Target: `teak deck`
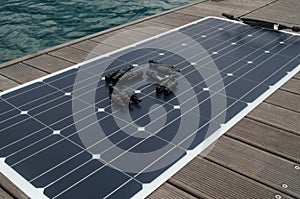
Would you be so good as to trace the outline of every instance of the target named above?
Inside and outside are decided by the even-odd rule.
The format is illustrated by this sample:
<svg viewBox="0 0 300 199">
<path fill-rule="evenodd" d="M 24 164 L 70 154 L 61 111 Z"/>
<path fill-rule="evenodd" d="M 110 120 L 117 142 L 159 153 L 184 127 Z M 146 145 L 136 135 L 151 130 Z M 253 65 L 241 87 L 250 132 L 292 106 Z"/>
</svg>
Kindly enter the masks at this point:
<svg viewBox="0 0 300 199">
<path fill-rule="evenodd" d="M 217 142 L 209 153 L 201 156 L 201 154 L 148 197 L 151 198 L 300 198 L 300 73 L 298 73 L 283 86 L 243 119 L 223 136 Z M 85 37 L 8 62 L 0 64 L 0 87 L 2 91 L 75 64 L 85 60 L 128 45 L 209 15 L 220 16 L 223 11 L 239 16 L 253 17 L 272 21 L 276 21 L 292 25 L 300 25 L 300 2 L 296 0 L 260 0 L 246 1 L 224 0 L 222 1 L 209 1 L 196 3 L 127 24 Z M 0 198 L 27 198 L 23 193 L 11 184 L 4 176 L 0 174 Z M 107 41 L 111 36 L 116 34 L 118 35 Z"/>
</svg>

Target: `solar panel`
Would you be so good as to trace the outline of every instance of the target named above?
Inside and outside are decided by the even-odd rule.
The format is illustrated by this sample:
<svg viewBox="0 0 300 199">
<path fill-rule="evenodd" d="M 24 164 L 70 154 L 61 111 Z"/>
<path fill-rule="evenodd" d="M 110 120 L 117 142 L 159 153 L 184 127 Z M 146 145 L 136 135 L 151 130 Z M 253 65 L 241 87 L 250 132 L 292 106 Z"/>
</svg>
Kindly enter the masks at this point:
<svg viewBox="0 0 300 199">
<path fill-rule="evenodd" d="M 5 175 L 31 198 L 144 198 L 210 145 L 273 92 L 300 70 L 300 39 L 298 35 L 261 29 L 214 17 L 208 17 L 127 47 L 58 72 L 13 89 L 1 93 L 0 104 L 0 171 Z M 140 74 L 131 81 L 116 81 L 112 93 L 107 83 L 109 74 L 118 69 L 123 70 L 129 66 L 135 67 L 129 72 L 133 76 Z M 142 102 L 129 104 L 128 98 L 135 94 Z M 178 71 L 167 72 L 173 65 Z"/>
</svg>

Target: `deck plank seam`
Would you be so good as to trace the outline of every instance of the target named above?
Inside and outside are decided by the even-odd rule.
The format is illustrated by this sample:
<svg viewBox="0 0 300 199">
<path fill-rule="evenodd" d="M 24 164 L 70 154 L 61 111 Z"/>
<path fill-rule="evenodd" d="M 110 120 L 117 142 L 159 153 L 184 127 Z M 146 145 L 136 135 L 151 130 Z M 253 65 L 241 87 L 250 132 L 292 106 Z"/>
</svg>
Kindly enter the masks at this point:
<svg viewBox="0 0 300 199">
<path fill-rule="evenodd" d="M 300 95 L 298 92 L 296 92 L 286 89 L 288 88 L 280 87 L 279 89 L 284 91 L 289 92 L 293 94 Z M 297 80 L 298 80 L 298 79 L 297 78 Z"/>
<path fill-rule="evenodd" d="M 295 113 L 300 114 L 300 111 L 294 110 L 283 105 L 276 104 L 266 100 L 265 99 L 264 103 L 269 104 L 273 106 L 276 106 L 284 109 Z"/>
<path fill-rule="evenodd" d="M 185 192 L 186 193 L 191 195 L 197 198 L 212 199 L 212 198 L 207 195 L 203 193 L 198 190 L 194 189 L 194 188 L 184 184 L 185 183 L 181 182 L 178 180 L 172 177 L 166 181 L 175 187 Z"/>
<path fill-rule="evenodd" d="M 40 71 L 44 72 L 48 74 L 52 74 L 51 73 L 43 69 L 32 65 L 28 63 L 24 63 L 23 61 L 18 63 L 21 63 L 27 66 Z"/>
<path fill-rule="evenodd" d="M 275 151 L 270 150 L 266 147 L 264 147 L 256 143 L 252 143 L 241 138 L 237 136 L 230 134 L 226 133 L 223 135 L 229 138 L 237 141 L 244 144 L 252 147 L 256 149 L 260 150 L 273 156 L 277 158 L 281 158 L 287 161 L 290 161 L 291 164 L 300 164 L 300 160 L 299 160 L 296 158 L 286 156 L 283 154 L 279 153 Z"/>
<path fill-rule="evenodd" d="M 0 75 L 10 80 L 16 82 L 14 83 L 20 84 L 18 85 L 24 84 L 24 83 L 18 80 L 15 80 L 15 79 L 4 74 L 0 73 Z"/>
<path fill-rule="evenodd" d="M 67 61 L 73 63 L 74 65 L 78 64 L 76 62 L 66 59 L 60 57 L 53 54 L 50 54 L 46 53 L 47 55 L 60 59 L 64 61 Z"/>
<path fill-rule="evenodd" d="M 249 14 L 259 10 L 270 5 L 275 3 L 279 1 L 280 0 L 273 0 L 272 2 L 266 3 L 266 4 L 259 7 L 255 9 L 251 10 L 251 11 L 241 15 L 238 17 L 243 17 Z"/>
<path fill-rule="evenodd" d="M 273 183 L 266 180 L 261 179 L 261 180 L 255 178 L 251 176 L 233 169 L 228 166 L 227 166 L 224 164 L 218 163 L 220 162 L 215 161 L 213 157 L 207 157 L 209 156 L 204 157 L 198 156 L 195 158 L 203 158 L 208 161 L 225 169 L 231 171 L 231 172 L 241 176 L 245 178 L 253 181 L 259 184 L 270 188 L 277 191 L 279 193 L 288 195 L 289 196 L 295 198 L 297 198 L 297 194 L 285 189 L 283 190 L 280 185 L 277 185 Z M 278 194 L 277 193 L 273 193 L 276 194 Z"/>
<path fill-rule="evenodd" d="M 296 132 L 290 129 L 285 129 L 287 128 L 282 127 L 279 125 L 274 125 L 270 123 L 267 121 L 265 121 L 257 119 L 254 117 L 248 114 L 248 115 L 245 116 L 245 118 L 251 119 L 257 122 L 259 122 L 265 125 L 267 125 L 271 127 L 276 128 L 280 130 L 282 130 L 288 133 L 290 133 L 297 136 L 300 136 L 300 132 Z M 265 103 L 264 101 L 263 103 Z"/>
</svg>

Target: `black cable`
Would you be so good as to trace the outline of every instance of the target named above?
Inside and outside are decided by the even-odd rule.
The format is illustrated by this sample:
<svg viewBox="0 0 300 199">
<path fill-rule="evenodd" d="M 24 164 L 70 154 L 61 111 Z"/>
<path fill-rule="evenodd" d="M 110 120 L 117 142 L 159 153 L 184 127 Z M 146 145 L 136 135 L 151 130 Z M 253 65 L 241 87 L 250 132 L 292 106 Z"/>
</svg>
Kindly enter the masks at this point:
<svg viewBox="0 0 300 199">
<path fill-rule="evenodd" d="M 239 18 L 237 18 L 230 14 L 222 13 L 222 17 L 223 16 L 231 20 L 234 20 L 239 21 L 243 23 L 248 25 L 253 26 L 269 29 L 278 31 L 280 30 L 289 29 L 293 31 L 298 32 L 300 31 L 300 27 L 296 26 L 293 26 L 291 27 L 277 23 L 270 22 L 256 19 L 244 18 L 237 17 Z"/>
</svg>

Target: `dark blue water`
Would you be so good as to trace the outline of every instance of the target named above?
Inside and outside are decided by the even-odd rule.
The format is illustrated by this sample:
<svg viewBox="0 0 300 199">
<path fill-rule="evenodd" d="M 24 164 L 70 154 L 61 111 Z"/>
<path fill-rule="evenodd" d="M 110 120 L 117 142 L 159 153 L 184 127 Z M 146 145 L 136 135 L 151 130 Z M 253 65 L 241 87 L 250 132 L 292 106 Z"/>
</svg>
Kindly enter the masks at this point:
<svg viewBox="0 0 300 199">
<path fill-rule="evenodd" d="M 193 2 L 194 0 L 102 0 L 0 0 L 0 63 L 10 60 L 53 46 L 63 43 L 67 41 L 97 32 L 122 24 L 180 6 Z"/>
</svg>

